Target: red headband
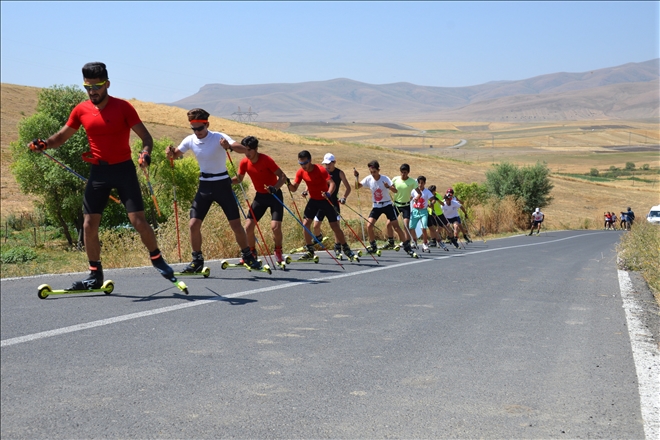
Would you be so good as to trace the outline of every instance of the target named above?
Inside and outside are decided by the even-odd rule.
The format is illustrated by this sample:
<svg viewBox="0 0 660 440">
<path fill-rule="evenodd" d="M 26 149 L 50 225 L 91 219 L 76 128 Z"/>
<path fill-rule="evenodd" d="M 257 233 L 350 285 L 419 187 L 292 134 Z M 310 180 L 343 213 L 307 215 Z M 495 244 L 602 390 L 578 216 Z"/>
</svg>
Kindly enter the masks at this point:
<svg viewBox="0 0 660 440">
<path fill-rule="evenodd" d="M 188 122 L 193 123 L 208 123 L 208 120 L 191 120 Z"/>
</svg>

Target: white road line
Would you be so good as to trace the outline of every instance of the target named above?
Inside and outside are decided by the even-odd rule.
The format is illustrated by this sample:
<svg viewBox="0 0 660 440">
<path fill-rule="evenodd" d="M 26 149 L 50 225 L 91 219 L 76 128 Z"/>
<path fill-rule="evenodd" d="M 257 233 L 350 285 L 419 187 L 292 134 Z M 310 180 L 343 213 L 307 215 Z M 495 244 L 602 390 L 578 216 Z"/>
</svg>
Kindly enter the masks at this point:
<svg viewBox="0 0 660 440">
<path fill-rule="evenodd" d="M 656 346 L 651 334 L 645 327 L 639 317 L 643 311 L 634 298 L 633 286 L 627 271 L 618 270 L 618 275 L 622 299 L 626 317 L 629 335 L 632 347 L 632 351 L 638 379 L 641 411 L 646 439 L 660 439 L 660 351 Z"/>
<path fill-rule="evenodd" d="M 201 300 L 130 314 L 75 325 L 8 339 L 0 341 L 0 348 L 32 341 L 116 323 L 174 311 L 191 307 L 212 303 L 230 298 L 243 297 L 258 293 L 267 292 L 284 289 L 306 284 L 360 275 L 404 266 L 457 257 L 464 257 L 468 255 L 514 249 L 524 247 L 545 245 L 581 237 L 598 234 L 599 233 L 589 233 L 548 241 L 525 244 L 492 249 L 481 250 L 421 259 L 415 259 L 411 261 L 353 272 L 334 275 L 302 281 L 286 283 L 281 285 L 249 290 L 221 296 L 216 299 Z"/>
</svg>

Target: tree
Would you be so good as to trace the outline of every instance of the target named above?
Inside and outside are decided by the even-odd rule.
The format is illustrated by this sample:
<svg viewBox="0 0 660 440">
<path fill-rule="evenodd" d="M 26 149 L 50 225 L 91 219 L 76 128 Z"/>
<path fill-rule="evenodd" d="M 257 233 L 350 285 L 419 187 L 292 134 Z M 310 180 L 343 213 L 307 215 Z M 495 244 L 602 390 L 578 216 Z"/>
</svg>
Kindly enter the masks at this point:
<svg viewBox="0 0 660 440">
<path fill-rule="evenodd" d="M 635 164 L 632 162 L 626 162 L 625 167 L 625 169 L 630 171 L 635 169 Z"/>
<path fill-rule="evenodd" d="M 489 196 L 488 190 L 485 184 L 479 184 L 475 182 L 468 184 L 459 182 L 452 185 L 455 192 L 455 196 L 466 205 L 471 206 L 485 203 Z"/>
<path fill-rule="evenodd" d="M 506 162 L 494 165 L 494 169 L 486 172 L 486 187 L 489 193 L 502 200 L 506 196 L 511 195 L 522 201 L 522 208 L 524 213 L 531 213 L 536 208 L 542 208 L 548 205 L 552 200 L 550 193 L 554 186 L 550 181 L 549 177 L 550 171 L 545 163 L 542 164 L 538 162 L 532 166 L 525 166 L 520 168 L 513 164 Z"/>
<path fill-rule="evenodd" d="M 82 229 L 83 218 L 82 213 L 82 197 L 85 185 L 76 177 L 56 164 L 44 155 L 31 152 L 26 146 L 33 138 L 46 138 L 58 131 L 66 122 L 73 107 L 87 98 L 86 94 L 75 86 L 53 86 L 41 91 L 38 98 L 37 113 L 19 122 L 19 140 L 11 144 L 13 162 L 11 168 L 22 192 L 37 196 L 36 206 L 45 211 L 47 218 L 60 226 L 70 246 L 75 243 L 68 227 L 73 224 L 78 230 Z M 88 144 L 84 130 L 80 129 L 63 148 L 46 151 L 51 155 L 82 175 L 86 175 L 88 167 L 81 157 L 82 152 L 88 150 Z"/>
<path fill-rule="evenodd" d="M 595 177 L 599 176 L 599 170 L 596 168 L 591 168 L 590 171 L 590 176 L 594 176 Z"/>
</svg>

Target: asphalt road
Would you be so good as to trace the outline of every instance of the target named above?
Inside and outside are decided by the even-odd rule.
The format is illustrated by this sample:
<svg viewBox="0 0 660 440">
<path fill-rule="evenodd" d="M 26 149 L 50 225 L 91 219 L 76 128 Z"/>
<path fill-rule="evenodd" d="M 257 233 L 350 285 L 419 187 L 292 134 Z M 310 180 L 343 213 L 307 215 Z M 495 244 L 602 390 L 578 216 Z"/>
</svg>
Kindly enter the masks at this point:
<svg viewBox="0 0 660 440">
<path fill-rule="evenodd" d="M 209 262 L 210 278 L 186 278 L 191 294 L 184 297 L 152 268 L 106 270 L 106 278 L 116 281 L 113 294 L 66 295 L 37 299 L 37 285 L 47 282 L 55 288 L 66 287 L 81 274 L 55 275 L 1 281 L 1 438 L 629 438 L 644 438 L 639 389 L 616 268 L 617 232 L 571 231 L 475 242 L 465 250 L 445 252 L 436 249 L 417 261 L 400 252 L 386 252 L 377 264 L 369 256 L 342 269 L 323 251 L 320 264 L 300 263 L 271 275 L 236 269 L 221 270 L 219 262 Z"/>
</svg>

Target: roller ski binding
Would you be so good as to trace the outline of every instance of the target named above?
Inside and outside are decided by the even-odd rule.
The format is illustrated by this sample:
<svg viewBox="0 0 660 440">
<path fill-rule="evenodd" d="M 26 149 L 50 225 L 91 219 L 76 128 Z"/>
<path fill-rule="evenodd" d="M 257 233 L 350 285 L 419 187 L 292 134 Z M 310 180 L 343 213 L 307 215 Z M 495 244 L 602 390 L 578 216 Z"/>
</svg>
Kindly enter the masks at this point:
<svg viewBox="0 0 660 440">
<path fill-rule="evenodd" d="M 175 276 L 188 276 L 201 275 L 206 278 L 208 278 L 210 274 L 210 269 L 204 266 L 204 260 L 202 252 L 192 252 L 193 259 L 189 265 L 185 267 L 183 271 L 174 273 Z"/>
<path fill-rule="evenodd" d="M 432 253 L 431 252 L 429 247 L 426 243 L 422 243 L 422 252 Z"/>
<path fill-rule="evenodd" d="M 152 257 L 152 264 L 159 272 L 162 276 L 171 282 L 180 290 L 185 294 L 188 295 L 189 293 L 187 286 L 183 281 L 179 281 L 175 275 L 173 270 L 165 261 L 163 257 L 159 254 L 156 259 Z"/>
<path fill-rule="evenodd" d="M 403 243 L 403 245 L 404 251 L 411 257 L 416 259 L 419 258 L 418 254 L 415 252 L 413 250 L 410 245 L 410 243 L 411 242 L 407 241 Z"/>
<path fill-rule="evenodd" d="M 49 295 L 66 294 L 74 294 L 98 292 L 103 292 L 108 296 L 114 289 L 114 283 L 110 280 L 103 282 L 103 274 L 101 265 L 97 265 L 96 267 L 90 267 L 90 274 L 85 280 L 74 282 L 69 289 L 53 290 L 49 284 L 43 284 L 38 287 L 38 297 L 41 299 L 46 299 Z"/>
</svg>

